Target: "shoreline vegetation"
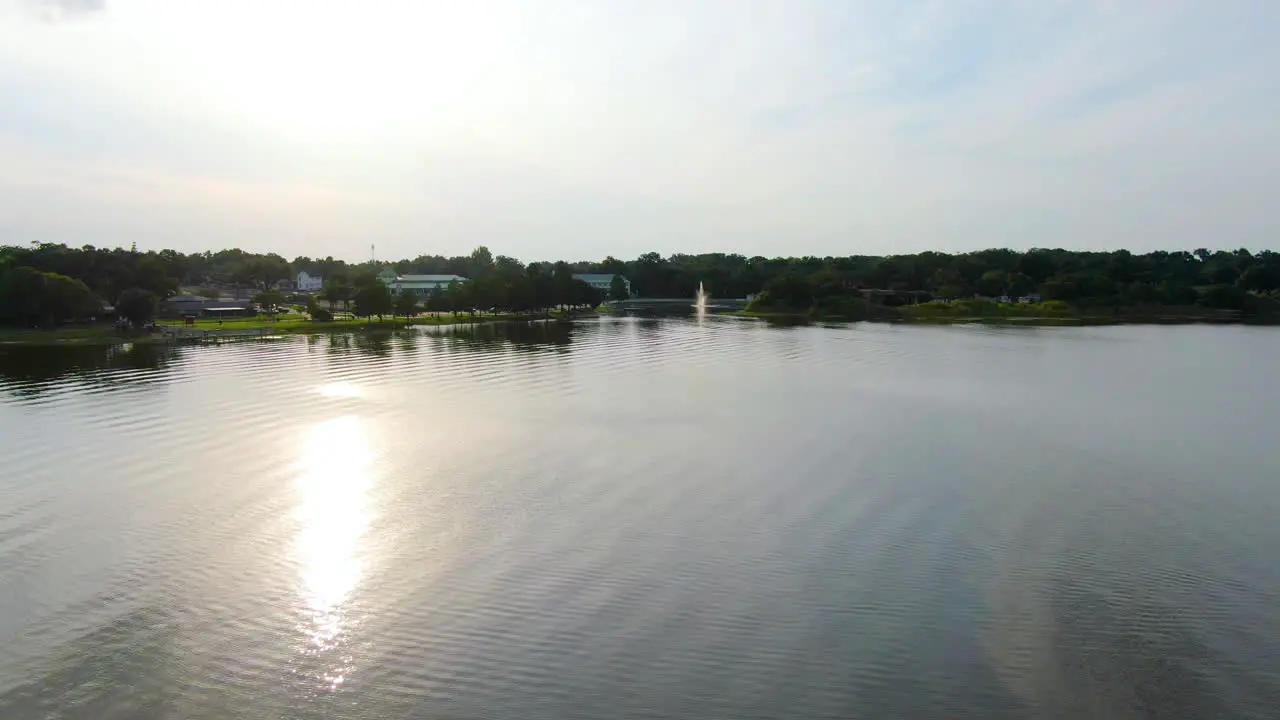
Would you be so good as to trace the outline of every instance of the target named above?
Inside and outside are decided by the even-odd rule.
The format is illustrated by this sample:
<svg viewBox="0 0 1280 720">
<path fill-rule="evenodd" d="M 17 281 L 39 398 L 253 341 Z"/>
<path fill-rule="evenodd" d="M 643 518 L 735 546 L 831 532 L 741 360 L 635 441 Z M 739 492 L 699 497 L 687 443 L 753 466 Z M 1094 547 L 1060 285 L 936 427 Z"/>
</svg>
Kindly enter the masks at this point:
<svg viewBox="0 0 1280 720">
<path fill-rule="evenodd" d="M 1125 324 L 1280 324 L 1280 314 L 1245 315 L 1237 310 L 1187 306 L 1076 306 L 1054 301 L 1038 303 L 1003 303 L 983 300 L 937 301 L 893 307 L 879 306 L 869 302 L 853 300 L 834 308 L 815 306 L 801 310 L 783 305 L 754 303 L 734 315 L 786 323 L 825 322 L 890 322 L 914 324 L 997 324 L 1043 326 L 1069 326 Z"/>
<path fill-rule="evenodd" d="M 304 316 L 228 318 L 221 321 L 201 319 L 192 326 L 158 321 L 154 329 L 121 328 L 103 323 L 47 328 L 16 329 L 0 327 L 0 345 L 128 344 L 176 343 L 273 337 L 285 335 L 317 335 L 329 333 L 366 332 L 384 332 L 413 327 L 472 325 L 500 322 L 554 322 L 595 317 L 595 313 L 582 312 L 568 313 L 555 312 L 549 315 L 541 314 L 492 313 L 471 315 L 427 314 L 409 317 L 385 317 L 381 320 L 362 318 L 319 320 Z"/>
<path fill-rule="evenodd" d="M 198 253 L 32 243 L 0 246 L 0 343 L 151 342 L 225 337 L 374 330 L 411 325 L 438 325 L 571 316 L 576 312 L 624 312 L 603 304 L 605 300 L 693 298 L 704 289 L 710 298 L 751 300 L 740 315 L 784 322 L 872 321 L 935 324 L 975 322 L 1044 325 L 1120 323 L 1274 323 L 1280 320 L 1280 253 L 1271 250 L 1157 251 L 1143 254 L 1036 248 L 1024 251 L 992 249 L 956 254 L 929 252 L 888 256 L 756 257 L 721 253 L 661 255 L 651 251 L 631 260 L 525 262 L 479 247 L 466 256 L 421 255 L 412 259 L 350 263 L 332 258 L 285 257 L 236 249 Z M 187 319 L 218 314 L 250 316 L 245 319 Z"/>
<path fill-rule="evenodd" d="M 864 301 L 854 301 L 837 308 L 812 307 L 807 310 L 752 304 L 745 310 L 729 312 L 723 315 L 786 324 L 870 322 L 930 325 L 995 324 L 1050 327 L 1127 324 L 1280 324 L 1280 316 L 1243 317 L 1239 312 L 1199 307 L 1105 307 L 1083 308 L 1057 303 L 1018 304 L 981 301 L 931 302 L 891 308 Z M 604 306 L 594 311 L 542 314 L 491 313 L 471 315 L 446 313 L 376 319 L 361 318 L 318 320 L 302 315 L 199 320 L 192 326 L 158 322 L 154 330 L 121 328 L 102 323 L 51 328 L 14 329 L 0 327 L 0 346 L 8 345 L 176 343 L 356 332 L 385 332 L 414 327 L 473 325 L 500 322 L 558 322 L 616 316 L 614 308 Z"/>
</svg>

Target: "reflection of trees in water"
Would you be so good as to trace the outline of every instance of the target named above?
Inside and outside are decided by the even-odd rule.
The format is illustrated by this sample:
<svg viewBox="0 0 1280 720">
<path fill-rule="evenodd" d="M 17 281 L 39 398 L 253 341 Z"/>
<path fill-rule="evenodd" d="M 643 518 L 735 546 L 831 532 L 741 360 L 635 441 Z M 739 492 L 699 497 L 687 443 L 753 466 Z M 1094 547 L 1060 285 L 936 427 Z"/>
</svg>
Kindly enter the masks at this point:
<svg viewBox="0 0 1280 720">
<path fill-rule="evenodd" d="M 539 351 L 565 349 L 573 342 L 574 327 L 572 323 L 535 321 L 531 322 L 511 321 L 445 326 L 430 329 L 423 333 L 426 337 L 446 338 L 459 341 L 458 347 L 474 350 L 497 349 L 511 346 L 518 350 Z"/>
<path fill-rule="evenodd" d="M 144 609 L 125 614 L 62 646 L 55 657 L 25 663 L 20 669 L 5 667 L 5 675 L 17 675 L 20 684 L 0 692 L 0 718 L 64 718 L 76 720 L 144 719 L 175 717 L 179 709 L 173 693 L 184 685 L 170 674 L 182 664 L 174 645 L 176 634 L 173 623 L 159 609 Z"/>
<path fill-rule="evenodd" d="M 352 338 L 352 345 L 356 351 L 368 356 L 383 359 L 388 358 L 391 354 L 393 331 L 382 331 L 378 330 L 354 334 Z"/>
<path fill-rule="evenodd" d="M 137 373 L 149 370 L 164 373 L 181 352 L 178 347 L 166 344 L 126 344 L 116 345 L 18 346 L 0 348 L 0 381 L 8 385 L 7 390 L 20 394 L 36 394 L 58 381 L 73 377 L 88 382 L 115 385 L 122 383 L 144 383 L 156 380 L 156 373 Z"/>
<path fill-rule="evenodd" d="M 1032 709 L 1031 717 L 1126 719 L 1228 717 L 1223 678 L 1213 674 L 1221 660 L 1197 627 L 1207 612 L 1193 589 L 1201 580 L 1189 577 L 1184 560 L 1169 549 L 1178 547 L 1179 537 L 1166 535 L 1168 528 L 1141 509 L 1144 498 L 1116 496 L 1123 479 L 1101 471 L 1096 477 L 1056 487 L 1040 487 L 1040 496 L 1019 508 L 1006 507 L 1017 529 L 1005 544 L 990 597 L 992 621 L 987 643 L 993 662 L 1010 689 Z"/>
<path fill-rule="evenodd" d="M 411 351 L 417 335 L 414 331 L 389 329 L 377 329 L 360 332 L 344 333 L 331 333 L 325 336 L 315 336 L 308 340 L 309 347 L 316 347 L 323 343 L 326 351 L 333 355 L 354 354 L 379 359 L 391 358 L 393 348 L 403 352 Z"/>
<path fill-rule="evenodd" d="M 1102 592 L 1068 579 L 1055 585 L 1050 605 L 1057 637 L 1053 659 L 1062 669 L 1077 717 L 1104 718 L 1211 718 L 1228 717 L 1227 708 L 1211 683 L 1215 654 L 1179 614 L 1177 609 L 1152 598 L 1141 598 L 1127 592 Z"/>
</svg>

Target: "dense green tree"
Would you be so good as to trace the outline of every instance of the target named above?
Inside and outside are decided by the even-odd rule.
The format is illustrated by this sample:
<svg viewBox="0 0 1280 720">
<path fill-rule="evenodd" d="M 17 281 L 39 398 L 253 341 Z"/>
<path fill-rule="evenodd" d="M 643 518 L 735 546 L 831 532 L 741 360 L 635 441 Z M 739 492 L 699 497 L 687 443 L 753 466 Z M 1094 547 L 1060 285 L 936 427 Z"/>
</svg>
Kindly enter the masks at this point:
<svg viewBox="0 0 1280 720">
<path fill-rule="evenodd" d="M 485 274 L 491 271 L 494 266 L 494 258 L 490 250 L 484 246 L 479 246 L 470 254 L 470 263 L 469 274 L 473 277 L 477 277 Z"/>
<path fill-rule="evenodd" d="M 604 297 L 602 292 L 588 283 L 582 280 L 575 279 L 572 284 L 571 297 L 570 303 L 574 306 L 596 308 L 603 302 Z"/>
<path fill-rule="evenodd" d="M 561 261 L 555 263 L 552 275 L 552 304 L 559 306 L 574 306 L 574 280 L 572 269 L 567 262 Z"/>
<path fill-rule="evenodd" d="M 5 271 L 0 277 L 0 315 L 6 322 L 27 327 L 34 327 L 43 323 L 45 315 L 45 275 L 38 270 L 28 266 L 21 266 Z"/>
<path fill-rule="evenodd" d="M 255 257 L 248 262 L 248 272 L 255 285 L 262 288 L 268 288 L 280 281 L 290 278 L 293 274 L 290 264 L 284 258 L 274 254 Z"/>
<path fill-rule="evenodd" d="M 610 297 L 614 300 L 627 300 L 630 296 L 626 283 L 622 275 L 616 273 L 611 280 L 610 289 Z"/>
<path fill-rule="evenodd" d="M 45 288 L 47 307 L 47 316 L 55 323 L 88 318 L 100 315 L 104 304 L 81 280 L 55 273 L 45 273 Z"/>
<path fill-rule="evenodd" d="M 179 283 L 178 278 L 169 274 L 169 269 L 161 258 L 154 254 L 148 254 L 139 258 L 134 274 L 133 281 L 134 286 L 148 291 L 157 297 L 161 299 L 174 295 L 177 291 Z"/>
<path fill-rule="evenodd" d="M 542 311 L 555 304 L 554 281 L 553 277 L 543 273 L 542 268 L 536 264 L 530 264 L 526 269 L 525 276 L 519 284 L 523 286 L 521 291 L 528 299 L 527 305 L 531 311 Z"/>
<path fill-rule="evenodd" d="M 797 273 L 787 273 L 771 280 L 767 283 L 762 293 L 761 304 L 799 311 L 808 310 L 814 304 L 814 289 L 812 283 Z"/>
<path fill-rule="evenodd" d="M 275 312 L 277 308 L 284 304 L 286 300 L 285 296 L 280 292 L 275 290 L 267 290 L 256 294 L 252 301 L 268 312 Z"/>
<path fill-rule="evenodd" d="M 1250 291 L 1268 292 L 1280 289 L 1280 264 L 1256 264 L 1250 266 L 1241 273 L 1239 280 L 1240 286 Z"/>
<path fill-rule="evenodd" d="M 417 314 L 419 309 L 417 296 L 413 293 L 409 291 L 402 291 L 395 296 L 393 305 L 395 314 L 407 317 L 412 317 Z"/>
<path fill-rule="evenodd" d="M 354 290 L 342 277 L 336 277 L 327 281 L 320 293 L 320 298 L 329 303 L 330 308 L 336 308 L 340 302 L 345 309 L 349 309 Z"/>
<path fill-rule="evenodd" d="M 1200 303 L 1207 307 L 1221 309 L 1241 310 L 1247 302 L 1247 293 L 1234 285 L 1219 284 L 1206 287 L 1200 295 Z"/>
<path fill-rule="evenodd" d="M 589 298 L 572 279 L 572 273 L 602 273 L 628 277 L 634 294 L 650 297 L 691 297 L 701 282 L 716 297 L 741 297 L 760 292 L 782 276 L 795 276 L 809 285 L 813 300 L 853 296 L 856 289 L 906 290 L 950 299 L 1037 294 L 1079 305 L 1119 306 L 1129 304 L 1230 306 L 1247 314 L 1270 307 L 1259 299 L 1280 291 L 1280 259 L 1274 251 L 1225 250 L 1163 251 L 1141 254 L 1126 252 L 1078 252 L 1040 247 L 1024 252 L 998 248 L 954 255 L 933 252 L 883 257 L 868 256 L 764 258 L 721 253 L 661 255 L 651 251 L 629 261 L 610 256 L 599 262 L 524 263 L 481 247 L 463 256 L 421 255 L 411 260 L 350 265 L 340 260 L 301 255 L 288 262 L 278 255 L 251 253 L 237 248 L 189 254 L 33 243 L 0 247 L 0 275 L 25 267 L 32 271 L 11 277 L 0 291 L 8 293 L 0 308 L 0 322 L 27 325 L 53 322 L 78 314 L 46 296 L 50 274 L 81 281 L 91 295 L 117 299 L 125 289 L 139 288 L 161 299 L 176 293 L 180 283 L 212 297 L 250 287 L 264 290 L 302 270 L 326 280 L 322 296 L 334 307 L 350 308 L 356 276 L 369 276 L 388 266 L 399 272 L 459 274 L 470 280 L 428 302 L 428 307 L 462 312 L 489 311 L 526 312 L 561 305 L 583 305 Z M 58 279 L 54 296 L 80 296 Z"/>
<path fill-rule="evenodd" d="M 133 288 L 123 291 L 117 300 L 115 306 L 118 316 L 134 326 L 139 327 L 153 320 L 156 314 L 157 300 L 156 296 L 149 291 L 141 288 Z"/>
<path fill-rule="evenodd" d="M 394 305 L 391 293 L 387 286 L 375 278 L 370 276 L 357 279 L 352 301 L 354 305 L 354 313 L 358 316 L 369 318 L 376 315 L 380 321 L 394 310 Z"/>
<path fill-rule="evenodd" d="M 101 314 L 103 303 L 82 281 L 57 273 L 46 273 L 26 266 L 0 271 L 0 321 L 28 327 L 54 325 L 71 320 L 87 319 Z"/>
<path fill-rule="evenodd" d="M 993 269 L 984 273 L 978 280 L 975 286 L 975 289 L 979 295 L 990 297 L 1004 295 L 1009 283 L 1008 273 L 1000 269 Z"/>
</svg>

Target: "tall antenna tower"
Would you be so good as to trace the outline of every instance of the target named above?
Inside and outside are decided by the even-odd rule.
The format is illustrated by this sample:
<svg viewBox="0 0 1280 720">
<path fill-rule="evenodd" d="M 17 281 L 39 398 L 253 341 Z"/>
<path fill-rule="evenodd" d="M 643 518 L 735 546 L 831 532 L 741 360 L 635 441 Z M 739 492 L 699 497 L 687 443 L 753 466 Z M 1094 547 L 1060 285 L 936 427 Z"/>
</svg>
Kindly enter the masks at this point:
<svg viewBox="0 0 1280 720">
<path fill-rule="evenodd" d="M 375 245 L 371 244 L 370 248 L 371 252 L 371 262 L 376 263 L 376 254 Z"/>
</svg>

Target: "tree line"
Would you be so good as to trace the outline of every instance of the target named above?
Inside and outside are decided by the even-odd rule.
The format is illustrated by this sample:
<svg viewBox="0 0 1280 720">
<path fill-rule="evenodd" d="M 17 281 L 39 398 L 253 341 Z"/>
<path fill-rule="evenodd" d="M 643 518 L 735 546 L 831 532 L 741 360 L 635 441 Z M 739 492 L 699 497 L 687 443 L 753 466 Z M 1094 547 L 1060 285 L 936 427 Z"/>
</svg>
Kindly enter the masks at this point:
<svg viewBox="0 0 1280 720">
<path fill-rule="evenodd" d="M 387 286 L 377 279 L 371 268 L 359 268 L 351 273 L 337 267 L 326 279 L 318 298 L 328 303 L 329 309 L 320 307 L 313 297 L 307 309 L 315 317 L 325 317 L 328 311 L 341 306 L 359 316 L 368 317 L 392 314 L 410 316 L 420 311 L 476 314 L 487 312 L 522 314 L 544 313 L 554 308 L 597 307 L 605 298 L 604 294 L 581 280 L 574 278 L 571 266 L 565 262 L 552 263 L 549 269 L 538 263 L 525 265 L 510 258 L 485 259 L 489 251 L 482 247 L 472 254 L 479 259 L 467 267 L 471 274 L 465 282 L 454 282 L 424 296 L 403 292 L 393 296 Z"/>
<path fill-rule="evenodd" d="M 662 255 L 652 251 L 629 261 L 610 257 L 597 261 L 525 262 L 481 248 L 462 256 L 425 255 L 392 262 L 348 263 L 340 259 L 253 253 L 237 249 L 188 254 L 170 250 L 140 252 L 134 249 L 78 247 L 49 243 L 0 247 L 0 323 L 37 326 L 90 317 L 105 304 L 139 309 L 191 287 L 199 295 L 230 287 L 266 292 L 301 271 L 325 278 L 323 300 L 368 315 L 410 312 L 417 308 L 453 312 L 535 312 L 557 306 L 590 305 L 603 299 L 598 292 L 571 279 L 576 272 L 627 276 L 637 295 L 648 297 L 693 297 L 700 283 L 716 297 L 744 297 L 772 287 L 773 294 L 793 293 L 792 301 L 869 289 L 918 292 L 925 300 L 1034 295 L 1075 305 L 1198 305 L 1247 311 L 1274 300 L 1280 290 L 1280 255 L 1272 251 L 1227 250 L 1159 251 L 1150 253 L 991 249 L 957 254 L 930 252 L 889 256 L 755 257 L 723 253 Z M 397 308 L 372 279 L 388 268 L 400 274 L 455 274 L 471 279 L 434 295 Z"/>
</svg>

